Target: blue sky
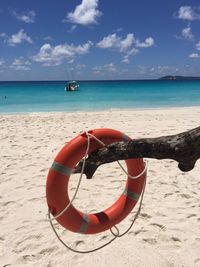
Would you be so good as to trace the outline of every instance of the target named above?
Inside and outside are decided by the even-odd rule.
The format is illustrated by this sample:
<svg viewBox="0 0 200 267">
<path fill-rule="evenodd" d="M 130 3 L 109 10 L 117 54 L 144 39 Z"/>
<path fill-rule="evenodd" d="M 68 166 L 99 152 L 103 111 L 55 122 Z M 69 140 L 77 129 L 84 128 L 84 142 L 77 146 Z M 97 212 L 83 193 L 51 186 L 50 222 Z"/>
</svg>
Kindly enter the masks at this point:
<svg viewBox="0 0 200 267">
<path fill-rule="evenodd" d="M 200 76 L 200 2 L 196 0 L 170 0 L 166 1 L 156 0 L 84 0 L 64 1 L 44 0 L 40 1 L 32 0 L 1 0 L 0 9 L 0 80 L 63 80 L 74 79 L 81 80 L 122 79 L 151 79 L 171 74 L 176 75 Z"/>
</svg>

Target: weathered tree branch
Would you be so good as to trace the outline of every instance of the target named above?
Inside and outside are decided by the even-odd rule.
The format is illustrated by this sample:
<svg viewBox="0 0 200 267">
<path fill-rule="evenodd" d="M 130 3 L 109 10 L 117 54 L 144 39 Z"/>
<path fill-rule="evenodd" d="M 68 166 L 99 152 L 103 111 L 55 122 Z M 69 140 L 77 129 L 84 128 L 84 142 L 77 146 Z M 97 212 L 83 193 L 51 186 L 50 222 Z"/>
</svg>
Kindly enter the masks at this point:
<svg viewBox="0 0 200 267">
<path fill-rule="evenodd" d="M 95 172 L 100 165 L 118 160 L 124 160 L 132 158 L 144 158 L 167 159 L 172 159 L 178 162 L 178 166 L 180 170 L 186 172 L 192 170 L 194 167 L 196 162 L 200 157 L 200 127 L 193 129 L 176 135 L 164 136 L 156 138 L 148 138 L 131 140 L 127 142 L 117 142 L 95 151 L 88 156 L 85 167 L 84 173 L 88 179 L 92 178 Z M 78 162 L 80 163 L 75 167 L 75 173 L 81 173 L 82 162 Z"/>
</svg>

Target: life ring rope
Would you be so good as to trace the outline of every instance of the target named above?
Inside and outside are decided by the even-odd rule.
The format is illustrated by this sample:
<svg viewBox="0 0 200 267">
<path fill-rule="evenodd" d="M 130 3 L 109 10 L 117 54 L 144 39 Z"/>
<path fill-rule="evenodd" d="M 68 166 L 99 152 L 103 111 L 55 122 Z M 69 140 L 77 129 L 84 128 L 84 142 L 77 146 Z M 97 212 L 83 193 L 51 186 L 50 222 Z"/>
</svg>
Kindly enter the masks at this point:
<svg viewBox="0 0 200 267">
<path fill-rule="evenodd" d="M 92 134 L 86 131 L 83 133 L 87 138 L 87 146 L 84 157 L 83 158 L 83 162 L 80 177 L 75 191 L 73 196 L 66 207 L 54 217 L 51 217 L 51 211 L 49 208 L 48 212 L 47 217 L 48 215 L 48 220 L 55 234 L 58 239 L 65 247 L 74 252 L 81 253 L 89 253 L 94 252 L 108 245 L 114 241 L 115 239 L 124 235 L 129 232 L 136 220 L 141 210 L 144 193 L 146 185 L 146 175 L 145 176 L 144 182 L 141 194 L 138 194 L 125 188 L 123 194 L 136 201 L 140 200 L 139 206 L 137 211 L 135 214 L 131 224 L 121 235 L 118 228 L 115 224 L 112 228 L 109 229 L 111 233 L 114 237 L 109 241 L 101 246 L 91 250 L 86 251 L 82 251 L 74 249 L 69 246 L 61 239 L 54 226 L 52 221 L 58 218 L 64 214 L 70 207 L 75 199 L 78 193 L 84 172 L 87 157 L 90 147 L 90 138 L 93 138 L 100 144 L 104 147 L 106 147 L 106 144 Z M 54 161 L 51 168 L 56 171 L 62 174 L 66 175 L 70 175 L 73 171 L 73 170 L 55 161 Z M 123 171 L 129 178 L 133 179 L 137 179 L 146 173 L 147 169 L 147 164 L 148 163 L 144 162 L 144 168 L 138 175 L 134 176 L 131 175 L 127 172 L 119 161 L 117 161 L 117 162 Z M 83 223 L 80 228 L 80 233 L 84 233 L 87 229 L 88 225 L 88 218 L 87 214 L 83 214 L 84 218 Z M 117 233 L 114 233 L 113 229 L 114 227 Z M 127 138 L 127 136 L 125 136 L 125 141 Z"/>
<path fill-rule="evenodd" d="M 68 204 L 60 213 L 53 217 L 48 220 L 52 220 L 51 221 L 55 220 L 65 213 L 69 208 L 72 204 L 76 197 L 78 193 L 84 172 L 86 161 L 87 156 L 90 148 L 90 141 L 89 134 L 86 132 L 85 131 L 87 138 L 87 146 L 84 157 L 80 175 L 76 189 L 72 198 Z M 70 173 L 71 171 L 70 175 L 73 171 L 71 168 Z M 99 141 L 105 145 L 100 139 Z M 55 161 L 54 162 L 52 166 L 54 165 Z M 62 167 L 66 168 L 65 166 Z M 67 168 L 68 170 L 70 169 L 68 168 Z M 49 212 L 50 214 L 50 209 Z M 96 140 L 96 137 L 95 138 Z"/>
</svg>

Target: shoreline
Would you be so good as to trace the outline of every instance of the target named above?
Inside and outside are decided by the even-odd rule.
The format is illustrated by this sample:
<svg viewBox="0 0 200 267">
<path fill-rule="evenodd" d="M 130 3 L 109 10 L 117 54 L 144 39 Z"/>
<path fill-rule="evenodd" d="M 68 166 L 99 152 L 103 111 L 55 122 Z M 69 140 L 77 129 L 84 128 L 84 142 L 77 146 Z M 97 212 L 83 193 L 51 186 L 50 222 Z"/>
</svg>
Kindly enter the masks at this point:
<svg viewBox="0 0 200 267">
<path fill-rule="evenodd" d="M 134 112 L 150 111 L 154 111 L 161 110 L 165 111 L 170 110 L 182 110 L 189 109 L 187 110 L 196 109 L 200 109 L 200 105 L 198 106 L 179 106 L 159 107 L 147 107 L 142 108 L 138 107 L 134 108 L 116 108 L 97 110 L 87 110 L 67 111 L 42 111 L 18 112 L 0 112 L 0 118 L 1 116 L 5 116 L 26 115 L 35 115 L 39 114 L 43 115 L 62 114 L 71 114 L 76 113 L 74 114 L 91 113 L 96 113 L 115 112 Z"/>
<path fill-rule="evenodd" d="M 1 152 L 0 163 L 2 167 L 1 174 L 0 199 L 1 210 L 0 221 L 1 225 L 0 242 L 0 265 L 20 267 L 25 266 L 35 267 L 42 266 L 47 267 L 74 266 L 78 267 L 87 266 L 106 267 L 126 266 L 155 267 L 180 267 L 185 266 L 198 267 L 200 263 L 199 253 L 200 249 L 200 216 L 199 212 L 200 198 L 200 182 L 199 178 L 200 168 L 200 160 L 198 160 L 195 167 L 192 171 L 184 173 L 179 170 L 175 161 L 171 160 L 164 160 L 148 159 L 147 183 L 141 212 L 130 232 L 122 238 L 118 238 L 108 246 L 94 253 L 81 255 L 69 251 L 57 240 L 46 218 L 47 210 L 45 186 L 48 171 L 54 159 L 63 146 L 82 131 L 98 128 L 111 128 L 122 131 L 133 138 L 149 138 L 176 134 L 200 126 L 200 107 L 144 110 L 127 110 L 92 112 L 70 112 L 34 113 L 19 115 L 0 115 L 0 134 Z M 103 210 L 113 204 L 123 191 L 126 181 L 126 177 L 114 162 L 100 167 L 94 178 L 90 180 L 84 178 L 81 183 L 81 187 L 74 205 L 81 211 L 90 213 Z M 55 224 L 65 242 L 79 250 L 93 249 L 112 239 L 109 230 L 98 235 L 85 235 L 66 232 L 60 225 Z M 131 223 L 138 206 L 133 211 L 120 225 L 120 232 L 124 231 Z M 76 188 L 78 176 L 73 175 L 70 181 L 70 187 L 72 191 Z"/>
</svg>

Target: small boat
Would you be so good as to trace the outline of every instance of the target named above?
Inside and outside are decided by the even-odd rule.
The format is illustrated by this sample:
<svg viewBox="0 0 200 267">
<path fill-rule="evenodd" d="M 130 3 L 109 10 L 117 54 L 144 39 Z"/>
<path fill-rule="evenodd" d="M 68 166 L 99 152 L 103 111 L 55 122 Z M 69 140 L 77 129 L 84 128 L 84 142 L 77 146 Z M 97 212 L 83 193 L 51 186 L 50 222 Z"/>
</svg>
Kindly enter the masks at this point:
<svg viewBox="0 0 200 267">
<path fill-rule="evenodd" d="M 77 90 L 79 86 L 77 82 L 75 81 L 69 81 L 67 85 L 65 87 L 65 91 L 76 91 Z"/>
</svg>

